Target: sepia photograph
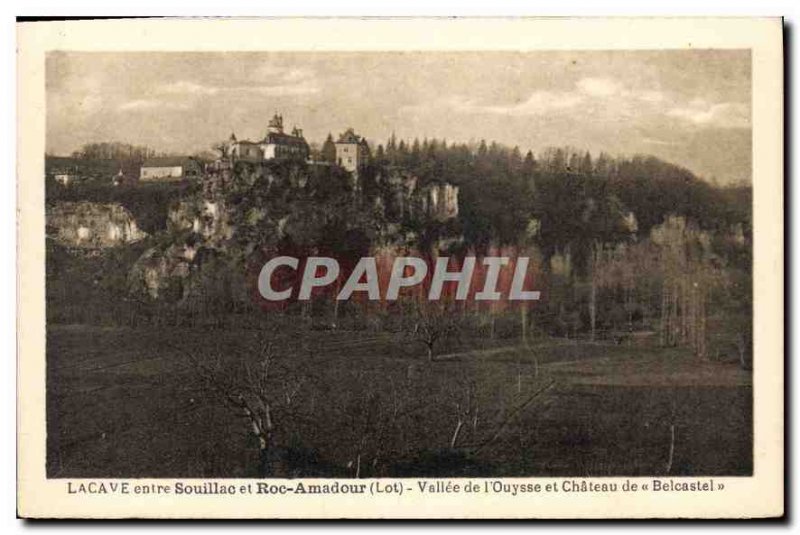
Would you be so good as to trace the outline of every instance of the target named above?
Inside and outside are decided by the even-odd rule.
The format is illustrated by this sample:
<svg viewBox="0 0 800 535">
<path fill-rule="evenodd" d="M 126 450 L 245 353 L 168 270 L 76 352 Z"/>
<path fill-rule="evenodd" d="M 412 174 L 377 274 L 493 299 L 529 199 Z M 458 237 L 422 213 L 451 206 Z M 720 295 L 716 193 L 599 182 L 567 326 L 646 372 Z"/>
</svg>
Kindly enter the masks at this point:
<svg viewBox="0 0 800 535">
<path fill-rule="evenodd" d="M 259 477 L 747 475 L 752 472 L 751 112 L 749 51 L 706 51 L 517 53 L 51 53 L 47 58 L 47 257 L 48 473 L 49 477 Z M 361 301 L 320 293 L 315 299 L 267 302 L 253 286 L 266 255 L 377 257 L 379 268 L 401 257 L 454 260 L 527 257 L 538 301 L 428 300 L 423 282 L 395 300 Z"/>
<path fill-rule="evenodd" d="M 721 479 L 747 480 L 756 474 L 754 379 L 783 357 L 754 350 L 754 55 L 749 47 L 429 49 L 399 49 L 123 50 L 50 47 L 43 54 L 43 205 L 44 393 L 44 477 L 77 498 L 105 493 L 108 480 L 153 480 L 142 493 L 216 497 L 244 492 L 234 480 L 252 481 L 251 494 L 369 495 L 376 492 L 434 494 L 467 477 L 484 494 L 538 493 L 537 478 L 556 478 L 563 494 L 628 492 L 633 478 L 649 478 L 654 490 L 689 496 L 722 490 Z"/>
</svg>

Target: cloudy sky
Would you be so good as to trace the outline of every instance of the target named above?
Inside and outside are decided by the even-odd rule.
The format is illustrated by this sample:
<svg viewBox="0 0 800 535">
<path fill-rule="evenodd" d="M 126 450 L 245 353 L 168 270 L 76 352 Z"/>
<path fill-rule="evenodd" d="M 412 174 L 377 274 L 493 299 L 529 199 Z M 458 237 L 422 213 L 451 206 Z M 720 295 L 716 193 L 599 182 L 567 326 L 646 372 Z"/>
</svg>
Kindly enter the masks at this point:
<svg viewBox="0 0 800 535">
<path fill-rule="evenodd" d="M 50 53 L 47 59 L 47 151 L 54 154 L 67 154 L 91 141 L 118 141 L 149 145 L 160 150 L 189 153 L 204 150 L 234 132 L 241 138 L 263 138 L 267 121 L 276 110 L 283 114 L 286 126 L 299 125 L 310 142 L 321 143 L 329 131 L 336 135 L 350 125 L 376 145 L 394 132 L 402 139 L 433 137 L 456 141 L 493 140 L 536 153 L 549 146 L 566 146 L 615 154 L 650 153 L 685 166 L 703 176 L 724 183 L 751 179 L 750 55 L 748 51 L 695 51 L 644 52 L 284 53 Z"/>
</svg>

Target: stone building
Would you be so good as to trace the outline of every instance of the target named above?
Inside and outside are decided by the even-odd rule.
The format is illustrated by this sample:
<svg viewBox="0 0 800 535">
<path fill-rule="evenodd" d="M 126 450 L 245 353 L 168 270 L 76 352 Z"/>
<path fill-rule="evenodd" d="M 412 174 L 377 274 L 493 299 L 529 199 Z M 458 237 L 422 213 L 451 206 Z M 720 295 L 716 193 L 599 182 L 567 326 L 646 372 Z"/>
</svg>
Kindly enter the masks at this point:
<svg viewBox="0 0 800 535">
<path fill-rule="evenodd" d="M 268 123 L 267 131 L 265 137 L 259 141 L 239 140 L 232 134 L 225 148 L 223 156 L 234 160 L 256 162 L 285 159 L 306 161 L 309 156 L 309 146 L 303 135 L 302 130 L 294 126 L 290 135 L 284 131 L 283 116 L 276 113 Z"/>
<path fill-rule="evenodd" d="M 336 151 L 336 163 L 347 171 L 356 172 L 363 168 L 368 163 L 369 153 L 369 148 L 365 139 L 357 135 L 352 128 L 348 128 L 339 138 L 335 143 Z"/>
<path fill-rule="evenodd" d="M 156 181 L 173 181 L 199 177 L 201 171 L 200 166 L 196 161 L 189 158 L 179 157 L 164 157 L 160 158 L 153 158 L 145 161 L 141 166 L 139 178 L 141 182 Z"/>
</svg>

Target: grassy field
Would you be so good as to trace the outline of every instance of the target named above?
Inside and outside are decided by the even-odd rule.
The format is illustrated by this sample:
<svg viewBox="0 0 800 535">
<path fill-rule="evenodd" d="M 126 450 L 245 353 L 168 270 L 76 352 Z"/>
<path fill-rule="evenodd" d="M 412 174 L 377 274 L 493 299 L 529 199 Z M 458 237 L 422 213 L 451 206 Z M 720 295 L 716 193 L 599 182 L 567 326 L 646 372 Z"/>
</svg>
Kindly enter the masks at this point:
<svg viewBox="0 0 800 535">
<path fill-rule="evenodd" d="M 699 361 L 682 349 L 658 349 L 543 338 L 525 349 L 510 340 L 453 346 L 436 362 L 426 363 L 423 348 L 397 335 L 350 331 L 312 331 L 300 333 L 287 329 L 270 337 L 286 367 L 299 376 L 291 405 L 297 412 L 276 412 L 277 441 L 283 455 L 292 457 L 295 470 L 277 475 L 354 476 L 354 450 L 364 453 L 362 476 L 529 476 L 746 475 L 752 473 L 752 375 L 733 364 Z M 144 330 L 51 324 L 48 329 L 47 348 L 48 476 L 55 477 L 259 477 L 259 449 L 247 421 L 204 383 L 197 365 L 213 361 L 215 372 L 236 379 L 236 371 L 258 365 L 253 350 L 260 333 L 251 330 L 163 329 Z M 460 419 L 465 423 L 454 448 L 450 442 Z"/>
</svg>

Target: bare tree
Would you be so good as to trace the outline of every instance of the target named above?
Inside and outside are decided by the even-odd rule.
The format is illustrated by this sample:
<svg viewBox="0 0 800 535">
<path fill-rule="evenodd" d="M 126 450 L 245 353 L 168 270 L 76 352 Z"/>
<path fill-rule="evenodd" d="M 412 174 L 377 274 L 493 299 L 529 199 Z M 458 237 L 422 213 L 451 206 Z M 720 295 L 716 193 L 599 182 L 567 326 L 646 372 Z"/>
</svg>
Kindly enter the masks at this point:
<svg viewBox="0 0 800 535">
<path fill-rule="evenodd" d="M 449 336 L 458 331 L 462 316 L 442 302 L 415 301 L 407 305 L 406 320 L 404 324 L 405 330 L 416 340 L 424 345 L 429 362 L 435 362 L 435 349 Z"/>
<path fill-rule="evenodd" d="M 451 402 L 455 417 L 456 423 L 449 445 L 452 450 L 456 448 L 463 429 L 466 424 L 471 425 L 473 436 L 477 431 L 479 410 L 478 395 L 478 387 L 477 383 L 474 379 L 464 378 L 456 379 L 451 397 Z"/>
<path fill-rule="evenodd" d="M 230 156 L 229 151 L 229 145 L 224 141 L 219 141 L 221 142 L 214 143 L 211 147 L 212 150 L 219 153 L 220 159 L 226 159 Z"/>
<path fill-rule="evenodd" d="M 245 353 L 238 363 L 226 361 L 219 352 L 206 361 L 193 358 L 202 383 L 232 409 L 245 419 L 253 435 L 257 438 L 259 445 L 260 470 L 261 475 L 273 475 L 273 465 L 276 458 L 276 447 L 279 424 L 286 428 L 294 427 L 300 419 L 304 418 L 298 397 L 313 381 L 312 376 L 304 370 L 292 366 L 281 360 L 269 336 L 260 336 L 254 354 Z"/>
</svg>

